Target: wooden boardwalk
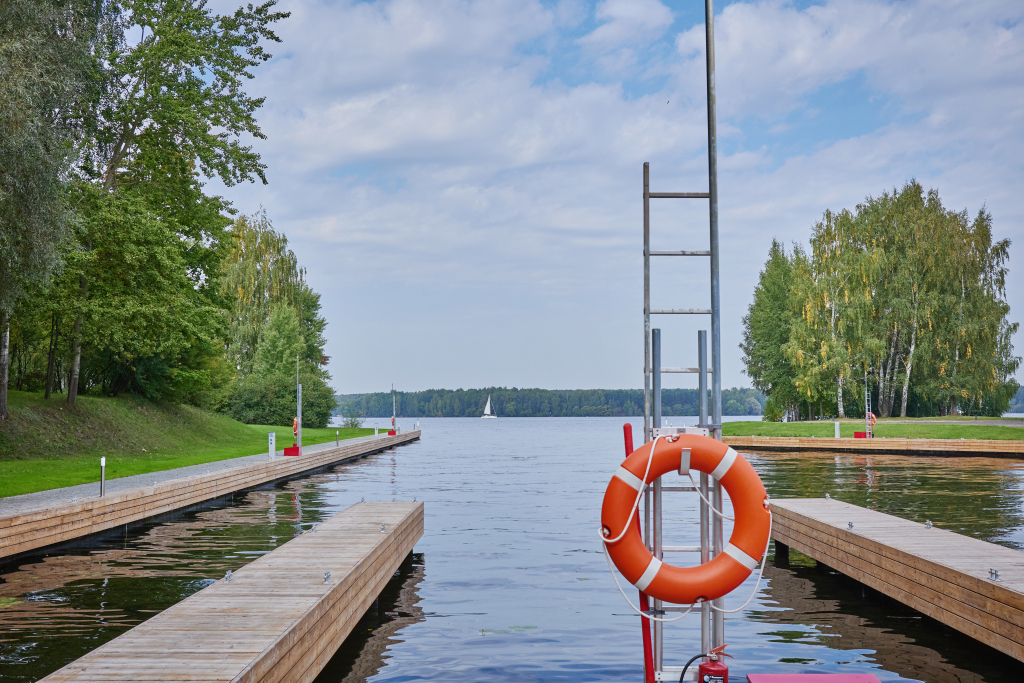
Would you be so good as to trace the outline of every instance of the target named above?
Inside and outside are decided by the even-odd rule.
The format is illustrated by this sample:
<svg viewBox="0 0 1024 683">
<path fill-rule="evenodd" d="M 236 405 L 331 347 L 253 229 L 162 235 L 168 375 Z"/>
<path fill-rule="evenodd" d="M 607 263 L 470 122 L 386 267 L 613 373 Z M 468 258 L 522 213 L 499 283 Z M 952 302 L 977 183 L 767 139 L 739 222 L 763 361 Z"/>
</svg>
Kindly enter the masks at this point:
<svg viewBox="0 0 1024 683">
<path fill-rule="evenodd" d="M 1008 548 L 835 500 L 819 499 L 784 499 L 771 501 L 777 558 L 790 547 L 953 628 L 1019 660 L 1024 661 L 1024 553 Z M 989 568 L 998 569 L 1000 581 L 990 579 Z"/>
<path fill-rule="evenodd" d="M 1024 440 L 942 439 L 875 438 L 871 439 L 833 438 L 768 437 L 758 436 L 726 436 L 723 441 L 733 447 L 769 451 L 829 451 L 867 454 L 876 453 L 941 456 L 955 456 L 974 455 L 1011 458 L 1024 458 Z"/>
<path fill-rule="evenodd" d="M 273 460 L 231 468 L 119 491 L 103 497 L 95 496 L 82 499 L 75 503 L 19 511 L 0 517 L 0 558 L 8 557 L 128 524 L 210 500 L 230 493 L 391 448 L 418 439 L 421 432 L 417 430 L 397 435 L 342 443 L 338 447 L 321 450 L 296 457 L 278 457 Z"/>
<path fill-rule="evenodd" d="M 230 582 L 222 579 L 41 680 L 50 683 L 98 683 L 107 681 L 284 683 L 313 681 L 390 579 L 423 533 L 424 503 L 398 502 L 368 502 L 354 505 L 318 526 L 316 532 L 307 532 L 235 572 Z M 332 573 L 329 584 L 323 580 L 326 571 Z"/>
</svg>

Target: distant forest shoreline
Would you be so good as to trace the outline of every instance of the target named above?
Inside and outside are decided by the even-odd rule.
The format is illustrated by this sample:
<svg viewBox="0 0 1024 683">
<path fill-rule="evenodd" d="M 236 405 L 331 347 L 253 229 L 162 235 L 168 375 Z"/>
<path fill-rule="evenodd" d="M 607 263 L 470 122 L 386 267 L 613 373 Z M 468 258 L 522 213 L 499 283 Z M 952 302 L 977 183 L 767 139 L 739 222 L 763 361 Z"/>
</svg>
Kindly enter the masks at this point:
<svg viewBox="0 0 1024 683">
<path fill-rule="evenodd" d="M 493 387 L 484 389 L 432 390 L 413 392 L 395 392 L 398 417 L 479 417 L 483 412 L 486 401 L 490 395 L 494 412 L 500 417 L 566 417 L 633 416 L 643 415 L 643 390 L 554 390 Z M 378 393 L 338 395 L 335 413 L 360 417 L 389 417 L 392 413 L 392 395 L 389 391 Z M 765 395 L 752 388 L 723 389 L 723 414 L 729 416 L 762 415 L 766 400 Z M 663 389 L 662 394 L 663 416 L 691 416 L 697 414 L 698 389 Z"/>
</svg>

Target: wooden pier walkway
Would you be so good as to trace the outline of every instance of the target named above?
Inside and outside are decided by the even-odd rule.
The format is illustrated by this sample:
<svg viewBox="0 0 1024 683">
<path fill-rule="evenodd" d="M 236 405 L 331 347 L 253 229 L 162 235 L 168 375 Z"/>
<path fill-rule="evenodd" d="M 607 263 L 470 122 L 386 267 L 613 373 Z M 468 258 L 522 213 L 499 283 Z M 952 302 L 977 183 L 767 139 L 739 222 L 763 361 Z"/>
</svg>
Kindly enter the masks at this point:
<svg viewBox="0 0 1024 683">
<path fill-rule="evenodd" d="M 41 680 L 51 683 L 98 683 L 106 681 L 284 683 L 314 680 L 393 575 L 423 533 L 424 513 L 423 502 L 367 502 L 352 506 L 318 526 L 315 532 L 306 532 L 233 573 L 232 581 L 220 580 Z"/>
<path fill-rule="evenodd" d="M 838 571 L 1014 658 L 1024 661 L 1024 553 L 1008 548 L 835 500 L 821 499 L 783 499 L 771 501 L 777 559 L 791 547 Z M 989 569 L 999 570 L 998 582 L 990 578 Z"/>
<path fill-rule="evenodd" d="M 418 439 L 421 431 L 416 430 L 397 435 L 343 442 L 338 447 L 320 450 L 295 457 L 279 457 L 275 459 L 178 479 L 162 481 L 153 485 L 121 490 L 103 497 L 95 496 L 81 499 L 75 503 L 21 510 L 0 517 L 0 558 L 8 557 L 114 528 L 190 506 L 241 490 L 388 449 Z"/>
<path fill-rule="evenodd" d="M 723 441 L 734 448 L 770 451 L 825 451 L 867 454 L 877 453 L 940 456 L 963 456 L 967 455 L 1010 458 L 1024 458 L 1024 440 L 946 439 L 877 438 L 871 439 L 839 438 L 736 436 L 726 436 Z"/>
</svg>

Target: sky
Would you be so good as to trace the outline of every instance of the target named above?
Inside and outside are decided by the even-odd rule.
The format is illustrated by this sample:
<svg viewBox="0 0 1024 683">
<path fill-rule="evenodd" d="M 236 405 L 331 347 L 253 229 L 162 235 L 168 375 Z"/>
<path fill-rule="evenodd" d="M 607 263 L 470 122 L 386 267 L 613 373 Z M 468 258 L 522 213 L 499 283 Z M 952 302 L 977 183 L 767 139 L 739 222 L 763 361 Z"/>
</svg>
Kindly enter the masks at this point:
<svg viewBox="0 0 1024 683">
<path fill-rule="evenodd" d="M 639 388 L 643 381 L 642 164 L 650 162 L 652 191 L 707 191 L 708 174 L 703 2 L 628 1 L 440 0 L 281 0 L 291 17 L 278 24 L 272 60 L 257 68 L 246 92 L 267 99 L 257 118 L 268 139 L 250 141 L 268 166 L 268 184 L 208 185 L 245 214 L 264 208 L 277 229 L 284 232 L 323 302 L 333 387 L 340 393 L 462 387 Z M 991 211 L 996 238 L 1012 239 L 1008 297 L 1014 322 L 1024 307 L 1024 227 L 1024 4 L 1018 0 L 829 0 L 814 2 L 763 1 L 717 3 L 715 21 L 719 159 L 723 387 L 750 386 L 741 361 L 742 322 L 772 239 L 805 244 L 825 209 L 840 210 L 915 179 L 939 192 L 948 208 Z M 710 267 L 703 256 L 652 259 L 653 308 L 708 308 Z M 707 200 L 653 200 L 652 249 L 708 249 Z M 664 366 L 695 365 L 697 329 L 710 329 L 708 316 L 660 316 Z M 667 377 L 665 387 L 695 386 L 694 376 Z M 1014 339 L 1018 355 L 1024 350 L 1024 333 Z"/>
</svg>

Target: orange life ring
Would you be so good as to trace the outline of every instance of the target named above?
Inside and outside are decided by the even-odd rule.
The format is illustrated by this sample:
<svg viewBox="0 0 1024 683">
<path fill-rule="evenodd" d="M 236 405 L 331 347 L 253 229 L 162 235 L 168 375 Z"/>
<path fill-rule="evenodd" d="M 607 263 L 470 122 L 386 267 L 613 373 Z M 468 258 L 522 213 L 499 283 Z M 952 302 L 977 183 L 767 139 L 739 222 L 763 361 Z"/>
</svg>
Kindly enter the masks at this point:
<svg viewBox="0 0 1024 683">
<path fill-rule="evenodd" d="M 874 426 L 875 425 L 877 420 L 875 415 L 873 414 L 875 413 L 869 413 L 869 422 L 870 426 Z"/>
<path fill-rule="evenodd" d="M 682 434 L 657 440 L 646 480 L 648 484 L 668 472 L 693 469 L 709 474 L 720 482 L 730 496 L 734 511 L 734 530 L 724 551 L 703 565 L 685 568 L 666 564 L 654 557 L 644 544 L 637 523 L 625 529 L 638 495 L 643 487 L 651 449 L 650 442 L 635 450 L 621 465 L 607 487 L 602 508 L 602 533 L 609 556 L 624 577 L 641 591 L 654 598 L 677 604 L 692 604 L 700 600 L 714 600 L 734 590 L 746 579 L 761 560 L 769 540 L 770 528 L 767 493 L 757 473 L 744 457 L 722 442 L 699 435 Z M 689 463 L 683 460 L 687 450 Z"/>
</svg>

